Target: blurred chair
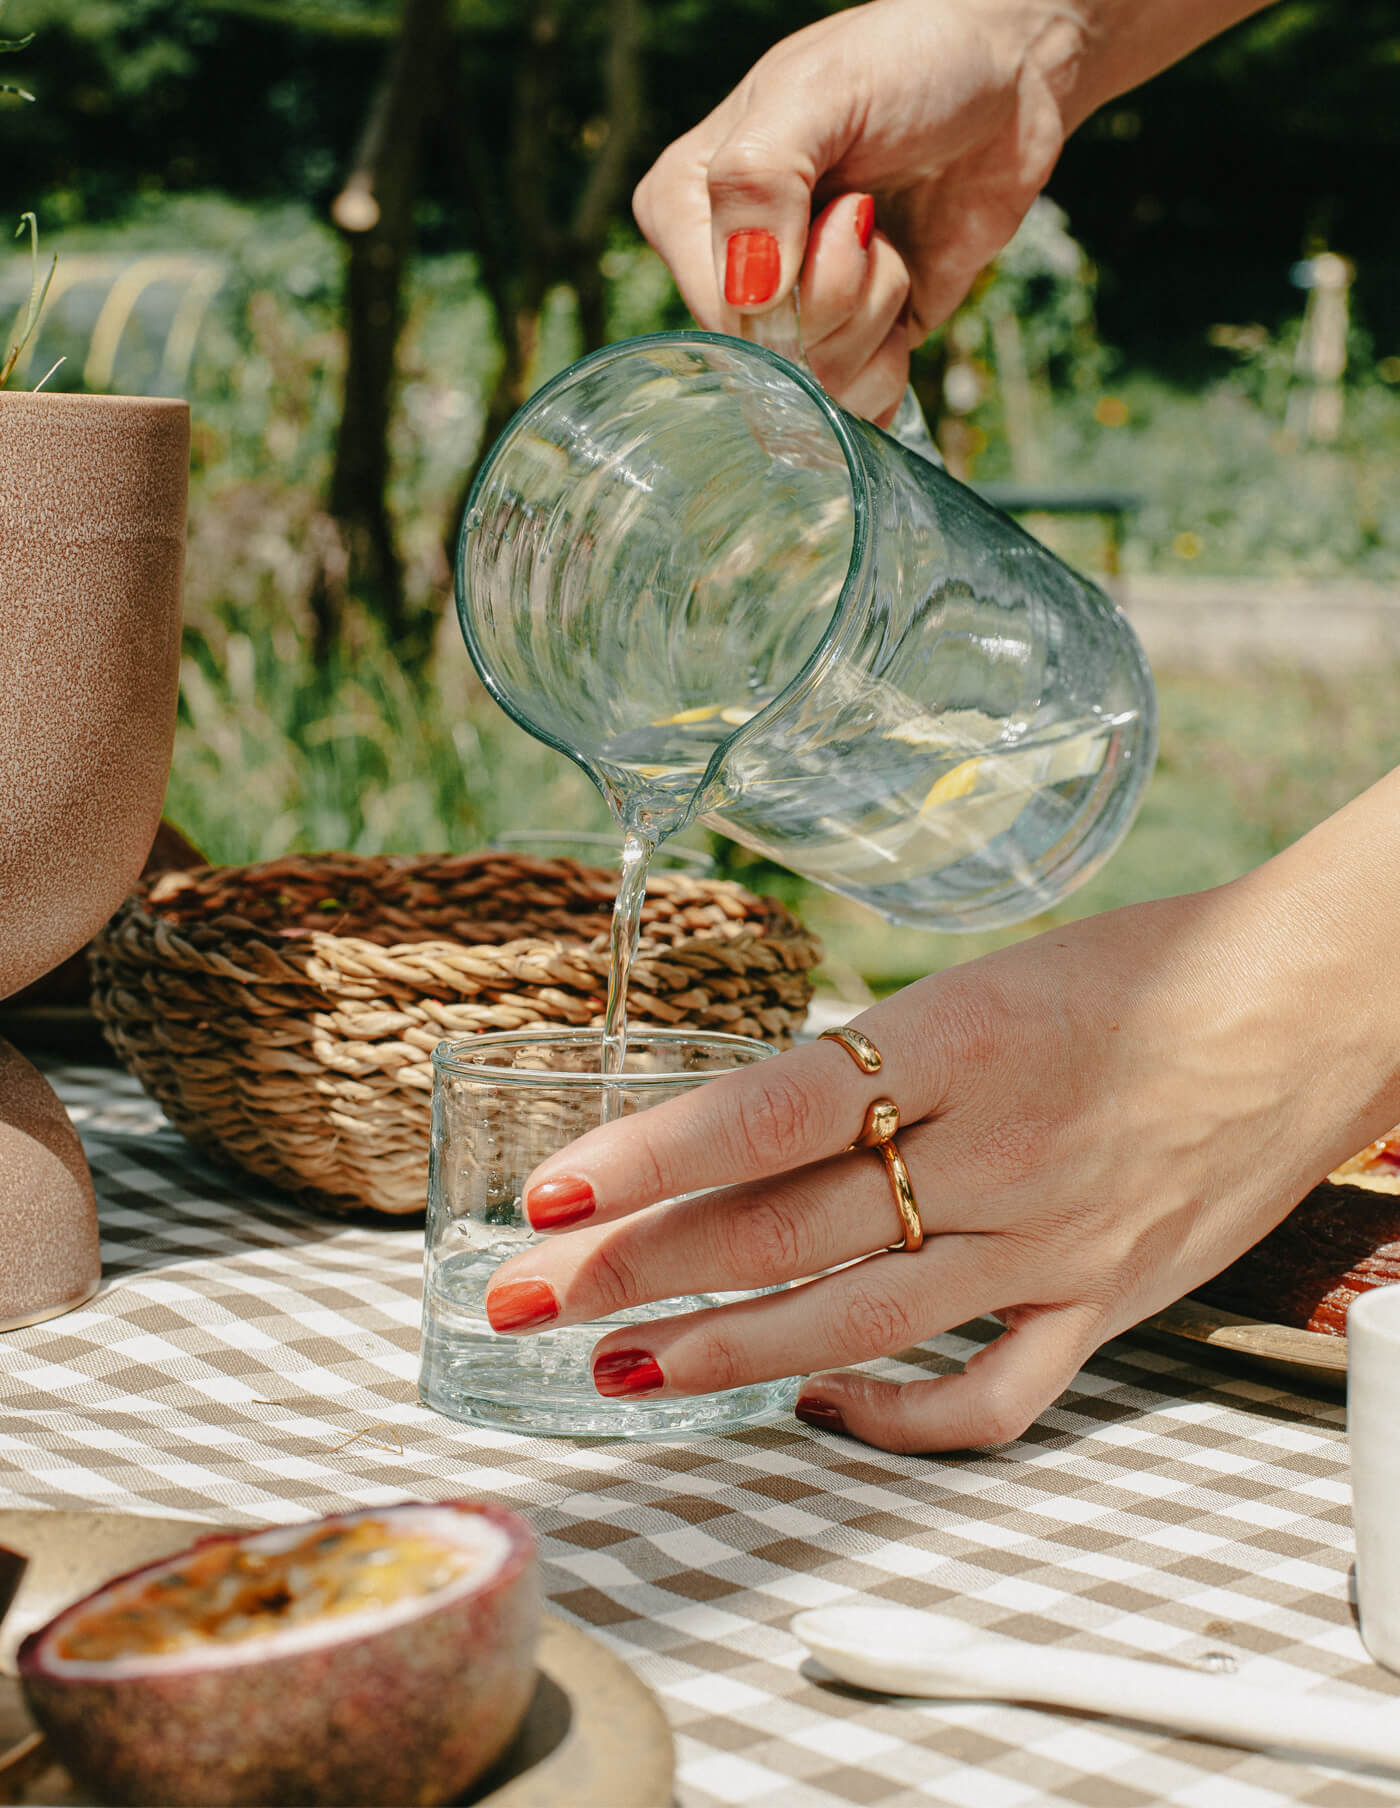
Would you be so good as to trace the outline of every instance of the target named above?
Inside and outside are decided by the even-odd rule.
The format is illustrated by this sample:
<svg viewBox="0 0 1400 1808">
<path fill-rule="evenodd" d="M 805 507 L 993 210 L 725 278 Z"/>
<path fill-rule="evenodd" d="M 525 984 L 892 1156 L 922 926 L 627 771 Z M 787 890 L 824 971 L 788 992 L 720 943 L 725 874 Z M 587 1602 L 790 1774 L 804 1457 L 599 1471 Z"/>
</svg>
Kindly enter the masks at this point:
<svg viewBox="0 0 1400 1808">
<path fill-rule="evenodd" d="M 162 252 L 136 256 L 61 253 L 57 261 L 40 325 L 20 356 L 12 380 L 14 387 L 33 386 L 59 357 L 72 366 L 54 387 L 153 396 L 186 396 L 198 337 L 228 270 L 221 260 L 199 253 Z M 18 319 L 29 297 L 29 274 L 17 267 L 0 286 L 0 318 L 11 308 Z"/>
</svg>

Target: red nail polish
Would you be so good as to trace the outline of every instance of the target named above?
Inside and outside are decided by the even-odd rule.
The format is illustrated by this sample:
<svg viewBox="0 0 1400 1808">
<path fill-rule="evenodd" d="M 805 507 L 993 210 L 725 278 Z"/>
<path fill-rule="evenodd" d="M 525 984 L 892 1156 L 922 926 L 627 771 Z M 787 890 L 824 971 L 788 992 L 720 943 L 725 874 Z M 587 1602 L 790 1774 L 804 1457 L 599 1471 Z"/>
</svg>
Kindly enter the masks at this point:
<svg viewBox="0 0 1400 1808">
<path fill-rule="evenodd" d="M 815 1397 L 800 1396 L 793 1409 L 796 1417 L 803 1422 L 820 1429 L 838 1433 L 845 1432 L 844 1422 L 838 1409 L 827 1402 Z"/>
<path fill-rule="evenodd" d="M 486 1308 L 488 1319 L 493 1329 L 502 1333 L 513 1333 L 535 1328 L 557 1317 L 559 1304 L 551 1288 L 542 1281 L 529 1280 L 520 1282 L 504 1283 L 491 1289 L 486 1296 Z"/>
<path fill-rule="evenodd" d="M 577 1223 L 592 1215 L 598 1206 L 590 1182 L 576 1177 L 562 1177 L 556 1180 L 540 1183 L 528 1191 L 524 1202 L 527 1215 L 533 1228 L 540 1230 L 552 1230 Z"/>
<path fill-rule="evenodd" d="M 731 235 L 726 245 L 725 299 L 733 307 L 752 307 L 769 301 L 776 292 L 781 276 L 781 255 L 776 237 L 764 228 L 742 229 Z"/>
<path fill-rule="evenodd" d="M 872 196 L 865 195 L 858 203 L 855 215 L 855 228 L 858 241 L 862 251 L 868 250 L 873 234 L 875 222 L 875 204 Z"/>
<path fill-rule="evenodd" d="M 606 1397 L 620 1397 L 653 1392 L 664 1386 L 664 1376 L 655 1359 L 647 1352 L 640 1350 L 620 1350 L 608 1353 L 596 1359 L 593 1366 L 593 1381 L 598 1392 Z"/>
</svg>

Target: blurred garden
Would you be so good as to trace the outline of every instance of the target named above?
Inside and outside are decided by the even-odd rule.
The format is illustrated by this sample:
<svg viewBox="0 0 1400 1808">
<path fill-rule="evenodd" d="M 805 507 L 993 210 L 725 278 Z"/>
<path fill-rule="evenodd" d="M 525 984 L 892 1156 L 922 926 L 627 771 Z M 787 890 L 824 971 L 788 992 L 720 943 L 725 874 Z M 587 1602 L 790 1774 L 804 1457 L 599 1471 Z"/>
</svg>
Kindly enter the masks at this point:
<svg viewBox="0 0 1400 1808">
<path fill-rule="evenodd" d="M 629 191 L 656 153 L 718 100 L 768 44 L 824 10 L 816 0 L 72 0 L 9 0 L 0 113 L 0 198 L 9 217 L 36 216 L 37 267 L 26 227 L 0 263 L 0 317 L 12 344 L 33 288 L 56 259 L 39 325 L 19 354 L 12 385 L 187 395 L 195 421 L 182 704 L 167 814 L 212 861 L 248 861 L 294 850 L 469 851 L 508 829 L 606 829 L 607 811 L 576 769 L 508 724 L 473 677 L 451 609 L 451 550 L 474 465 L 511 412 L 538 384 L 589 346 L 687 320 L 664 269 L 631 225 Z M 1120 572 L 1104 575 L 1101 525 L 1092 512 L 1025 516 L 1065 556 L 1117 584 L 1131 617 L 1135 584 L 1307 586 L 1323 642 L 1332 588 L 1359 585 L 1400 610 L 1400 244 L 1379 181 L 1400 148 L 1400 24 L 1390 0 L 1283 0 L 1082 127 L 1019 236 L 917 359 L 916 386 L 951 469 L 974 484 L 1126 494 Z M 1189 656 L 1159 670 L 1163 739 L 1158 772 L 1129 841 L 1062 915 L 1220 882 L 1258 863 L 1400 760 L 1399 659 L 1324 670 L 1263 639 L 1229 671 Z M 832 984 L 881 989 L 1011 938 L 903 933 L 718 843 L 727 871 L 795 903 L 829 943 Z"/>
</svg>

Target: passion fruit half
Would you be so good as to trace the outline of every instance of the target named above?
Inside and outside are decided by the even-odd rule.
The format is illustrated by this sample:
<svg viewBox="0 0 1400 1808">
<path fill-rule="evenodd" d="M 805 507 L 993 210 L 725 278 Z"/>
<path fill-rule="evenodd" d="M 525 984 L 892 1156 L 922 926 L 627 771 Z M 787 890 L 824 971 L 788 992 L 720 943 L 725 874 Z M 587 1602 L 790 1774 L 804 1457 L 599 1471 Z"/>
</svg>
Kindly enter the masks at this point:
<svg viewBox="0 0 1400 1808">
<path fill-rule="evenodd" d="M 210 1536 L 182 1552 L 113 1579 L 26 1638 L 17 1654 L 21 1680 L 33 1717 L 80 1785 L 113 1804 L 177 1805 L 358 1804 L 438 1804 L 458 1796 L 502 1754 L 523 1717 L 534 1689 L 539 1592 L 533 1535 L 520 1516 L 487 1503 L 455 1501 L 437 1504 L 409 1502 L 265 1530 Z"/>
</svg>

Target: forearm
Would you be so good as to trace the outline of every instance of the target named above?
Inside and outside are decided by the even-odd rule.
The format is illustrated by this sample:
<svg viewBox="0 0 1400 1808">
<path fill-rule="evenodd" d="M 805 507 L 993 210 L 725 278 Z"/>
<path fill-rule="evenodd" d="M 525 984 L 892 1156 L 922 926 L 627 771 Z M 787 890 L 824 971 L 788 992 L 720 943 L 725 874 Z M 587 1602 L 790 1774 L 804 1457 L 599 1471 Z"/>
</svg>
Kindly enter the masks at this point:
<svg viewBox="0 0 1400 1808">
<path fill-rule="evenodd" d="M 1218 34 L 1269 4 L 1272 0 L 1074 0 L 1063 10 L 1072 14 L 1082 38 L 1071 89 L 1066 98 L 1066 123 L 1071 130 L 1101 105 L 1150 78 Z"/>
<path fill-rule="evenodd" d="M 1260 942 L 1295 949 L 1297 960 L 1288 963 L 1303 1018 L 1311 1017 L 1314 1027 L 1315 1093 L 1328 1103 L 1332 1138 L 1357 1148 L 1400 1121 L 1400 1033 L 1396 1029 L 1393 1003 L 1400 981 L 1400 772 L 1392 772 L 1301 839 L 1229 889 L 1258 926 Z M 1339 1146 L 1331 1154 L 1345 1158 Z"/>
</svg>

